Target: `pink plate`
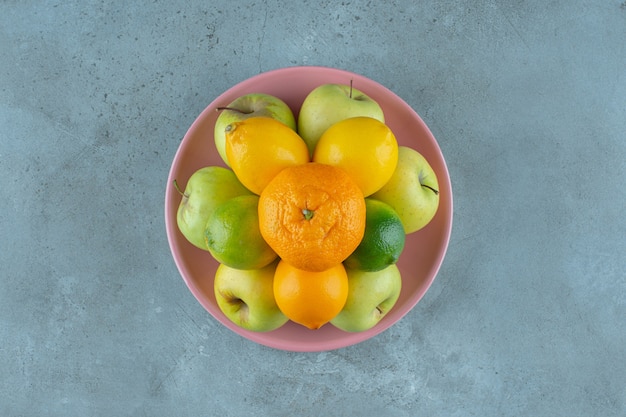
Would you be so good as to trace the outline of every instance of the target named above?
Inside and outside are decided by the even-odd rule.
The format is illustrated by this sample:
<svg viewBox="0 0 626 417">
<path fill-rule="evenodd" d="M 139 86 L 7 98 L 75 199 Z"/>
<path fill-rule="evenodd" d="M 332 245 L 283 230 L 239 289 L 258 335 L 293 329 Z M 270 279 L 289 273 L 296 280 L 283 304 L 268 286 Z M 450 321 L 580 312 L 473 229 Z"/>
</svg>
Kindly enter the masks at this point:
<svg viewBox="0 0 626 417">
<path fill-rule="evenodd" d="M 428 128 L 415 111 L 399 97 L 383 86 L 363 76 L 342 70 L 323 67 L 290 67 L 263 73 L 252 77 L 234 86 L 215 99 L 197 118 L 184 136 L 171 166 L 165 193 L 165 219 L 168 241 L 177 267 L 189 289 L 204 308 L 218 321 L 236 333 L 250 340 L 269 347 L 291 351 L 325 351 L 353 345 L 378 335 L 406 315 L 424 295 L 433 281 L 442 263 L 448 246 L 452 224 L 452 191 L 448 170 L 439 146 Z M 223 315 L 216 303 L 213 290 L 213 276 L 218 265 L 209 253 L 196 248 L 186 241 L 177 228 L 176 215 L 181 197 L 172 185 L 175 179 L 183 189 L 190 175 L 199 168 L 212 165 L 224 166 L 215 147 L 213 137 L 214 124 L 218 115 L 215 107 L 224 106 L 241 95 L 260 92 L 274 95 L 284 100 L 293 110 L 296 117 L 301 104 L 308 93 L 319 85 L 329 83 L 349 84 L 352 79 L 354 86 L 378 102 L 383 109 L 388 126 L 394 131 L 399 144 L 409 146 L 423 154 L 437 174 L 440 188 L 440 206 L 435 217 L 427 227 L 408 236 L 404 251 L 398 263 L 402 276 L 402 291 L 397 304 L 373 329 L 358 333 L 350 333 L 338 330 L 329 323 L 317 330 L 310 330 L 302 326 L 289 322 L 278 330 L 265 333 L 250 332 L 235 325 Z"/>
</svg>

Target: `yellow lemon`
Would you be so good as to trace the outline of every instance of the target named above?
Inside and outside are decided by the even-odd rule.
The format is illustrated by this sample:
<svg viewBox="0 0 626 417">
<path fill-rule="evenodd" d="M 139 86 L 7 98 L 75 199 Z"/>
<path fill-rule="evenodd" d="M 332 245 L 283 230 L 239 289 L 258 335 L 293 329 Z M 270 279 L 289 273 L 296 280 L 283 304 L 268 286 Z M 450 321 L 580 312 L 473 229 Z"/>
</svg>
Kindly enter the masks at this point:
<svg viewBox="0 0 626 417">
<path fill-rule="evenodd" d="M 369 196 L 380 189 L 390 179 L 394 172 L 398 161 L 398 145 L 394 134 L 386 124 L 376 119 L 368 117 L 356 117 L 343 120 L 334 124 L 323 133 L 314 150 L 313 161 L 334 166 L 341 168 L 348 173 L 361 189 L 365 197 Z"/>
<path fill-rule="evenodd" d="M 268 183 L 281 171 L 286 168 L 303 164 L 309 162 L 310 157 L 307 145 L 297 133 L 286 125 L 272 118 L 260 117 L 255 117 L 230 124 L 226 129 L 225 150 L 232 169 L 241 183 L 252 192 L 259 195 Z"/>
</svg>

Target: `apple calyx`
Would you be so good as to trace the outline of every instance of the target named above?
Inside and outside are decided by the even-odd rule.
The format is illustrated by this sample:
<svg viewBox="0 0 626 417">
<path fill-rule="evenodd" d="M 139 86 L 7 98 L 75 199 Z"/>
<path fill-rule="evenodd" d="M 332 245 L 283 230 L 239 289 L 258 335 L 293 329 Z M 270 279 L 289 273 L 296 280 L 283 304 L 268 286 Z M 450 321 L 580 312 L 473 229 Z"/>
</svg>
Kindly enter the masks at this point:
<svg viewBox="0 0 626 417">
<path fill-rule="evenodd" d="M 421 184 L 421 186 L 429 189 L 435 193 L 435 195 L 438 195 L 439 193 L 440 192 L 436 189 L 430 186 L 425 184 Z"/>
<path fill-rule="evenodd" d="M 242 321 L 247 321 L 249 310 L 247 303 L 245 301 L 238 297 L 228 294 L 221 293 L 230 305 L 234 306 L 237 310 L 236 311 L 240 313 Z"/>
<path fill-rule="evenodd" d="M 236 297 L 229 300 L 228 299 L 229 304 L 235 305 L 236 306 L 240 308 L 238 309 L 242 309 L 247 307 L 247 304 L 240 298 L 239 298 Z"/>
</svg>

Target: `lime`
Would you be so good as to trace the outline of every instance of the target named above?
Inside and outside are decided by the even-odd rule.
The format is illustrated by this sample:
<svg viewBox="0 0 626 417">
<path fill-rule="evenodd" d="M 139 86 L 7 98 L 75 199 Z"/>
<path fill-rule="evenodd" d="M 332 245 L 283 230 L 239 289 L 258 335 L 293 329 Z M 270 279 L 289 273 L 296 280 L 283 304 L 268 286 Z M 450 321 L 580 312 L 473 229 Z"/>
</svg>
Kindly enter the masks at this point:
<svg viewBox="0 0 626 417">
<path fill-rule="evenodd" d="M 212 256 L 219 262 L 235 269 L 257 269 L 266 266 L 277 258 L 276 254 L 265 241 L 261 235 L 259 228 L 258 211 L 258 205 L 259 197 L 255 195 L 244 195 L 230 199 L 216 207 L 212 214 L 208 218 L 205 229 L 205 237 L 207 246 Z"/>
<path fill-rule="evenodd" d="M 183 194 L 175 181 L 174 185 L 182 195 L 182 198 L 177 211 L 177 226 L 186 239 L 195 246 L 206 251 L 207 249 L 204 236 L 204 229 L 210 213 L 220 204 L 239 195 L 249 195 L 253 194 L 241 184 L 232 170 L 217 166 L 206 166 L 195 171 L 189 179 Z"/>
<path fill-rule="evenodd" d="M 406 236 L 400 218 L 393 208 L 387 204 L 371 198 L 366 198 L 366 222 L 364 235 L 362 241 L 352 254 L 344 262 L 345 266 L 354 269 L 373 272 L 381 270 L 397 262 L 404 248 Z"/>
</svg>

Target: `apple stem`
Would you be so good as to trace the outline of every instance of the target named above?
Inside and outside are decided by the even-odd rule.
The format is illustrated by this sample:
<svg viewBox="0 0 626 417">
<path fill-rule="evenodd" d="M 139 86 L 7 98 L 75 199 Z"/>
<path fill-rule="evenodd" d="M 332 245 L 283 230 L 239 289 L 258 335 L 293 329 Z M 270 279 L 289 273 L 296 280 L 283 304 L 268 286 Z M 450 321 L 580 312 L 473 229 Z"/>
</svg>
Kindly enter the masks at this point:
<svg viewBox="0 0 626 417">
<path fill-rule="evenodd" d="M 439 191 L 432 187 L 425 184 L 421 184 L 422 187 L 425 187 L 429 189 L 435 193 L 437 196 L 439 193 Z"/>
<path fill-rule="evenodd" d="M 181 190 L 178 184 L 176 179 L 174 179 L 173 182 L 175 188 L 179 194 L 183 197 L 187 197 Z"/>
<path fill-rule="evenodd" d="M 216 111 L 220 111 L 227 110 L 234 111 L 243 114 L 250 114 L 254 112 L 252 111 L 247 111 L 247 112 L 242 110 L 230 107 L 218 107 L 217 106 Z"/>
<path fill-rule="evenodd" d="M 350 82 L 350 89 L 349 96 L 350 100 L 352 98 L 353 86 L 353 79 L 351 79 Z"/>
</svg>

